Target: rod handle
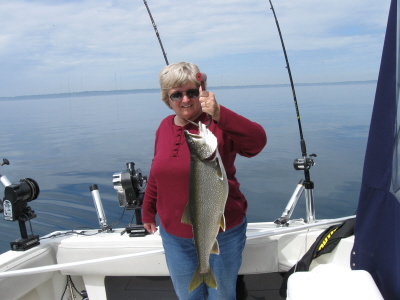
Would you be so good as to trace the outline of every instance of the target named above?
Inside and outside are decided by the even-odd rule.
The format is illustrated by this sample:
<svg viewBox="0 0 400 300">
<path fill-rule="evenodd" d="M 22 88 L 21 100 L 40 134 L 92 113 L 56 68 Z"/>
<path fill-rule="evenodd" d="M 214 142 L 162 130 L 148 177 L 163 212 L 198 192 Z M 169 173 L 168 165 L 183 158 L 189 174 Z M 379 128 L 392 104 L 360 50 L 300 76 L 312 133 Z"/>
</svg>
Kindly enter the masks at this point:
<svg viewBox="0 0 400 300">
<path fill-rule="evenodd" d="M 205 91 L 205 83 L 207 80 L 207 75 L 204 73 L 199 72 L 199 73 L 196 74 L 196 80 L 199 81 L 203 91 L 204 89 Z"/>
</svg>

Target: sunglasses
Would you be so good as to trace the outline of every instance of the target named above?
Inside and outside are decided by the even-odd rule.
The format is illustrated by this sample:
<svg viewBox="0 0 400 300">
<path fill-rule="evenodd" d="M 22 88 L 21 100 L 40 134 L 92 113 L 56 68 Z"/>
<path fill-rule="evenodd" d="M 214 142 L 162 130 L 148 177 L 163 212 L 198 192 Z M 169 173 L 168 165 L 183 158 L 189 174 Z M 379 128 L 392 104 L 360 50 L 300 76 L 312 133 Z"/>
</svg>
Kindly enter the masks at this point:
<svg viewBox="0 0 400 300">
<path fill-rule="evenodd" d="M 183 92 L 179 91 L 176 91 L 169 96 L 171 100 L 175 102 L 181 100 L 184 96 Z M 190 89 L 185 92 L 184 92 L 188 98 L 195 98 L 199 96 L 199 90 L 197 89 Z"/>
</svg>

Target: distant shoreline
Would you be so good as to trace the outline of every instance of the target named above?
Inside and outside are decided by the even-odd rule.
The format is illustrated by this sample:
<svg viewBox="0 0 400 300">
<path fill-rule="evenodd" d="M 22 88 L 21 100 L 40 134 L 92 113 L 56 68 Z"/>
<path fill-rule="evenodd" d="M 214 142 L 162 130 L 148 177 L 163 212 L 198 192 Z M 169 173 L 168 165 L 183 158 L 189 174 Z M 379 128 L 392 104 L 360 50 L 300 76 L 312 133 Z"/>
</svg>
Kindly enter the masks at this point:
<svg viewBox="0 0 400 300">
<path fill-rule="evenodd" d="M 159 93 L 159 88 L 151 88 L 149 89 L 143 89 L 121 90 L 99 91 L 70 92 L 70 93 L 47 94 L 35 95 L 14 96 L 8 97 L 0 97 L 0 101 L 23 100 L 46 99 L 57 98 L 80 97 L 89 97 L 93 96 L 114 95 L 133 94 L 144 93 Z M 310 86 L 333 85 L 341 85 L 364 84 L 369 84 L 376 83 L 376 80 L 369 80 L 365 81 L 354 81 L 336 82 L 314 83 L 300 83 L 294 85 L 296 86 Z M 213 90 L 247 88 L 269 88 L 290 86 L 290 84 L 272 84 L 270 85 L 255 85 L 233 86 L 220 86 L 208 87 Z"/>
</svg>

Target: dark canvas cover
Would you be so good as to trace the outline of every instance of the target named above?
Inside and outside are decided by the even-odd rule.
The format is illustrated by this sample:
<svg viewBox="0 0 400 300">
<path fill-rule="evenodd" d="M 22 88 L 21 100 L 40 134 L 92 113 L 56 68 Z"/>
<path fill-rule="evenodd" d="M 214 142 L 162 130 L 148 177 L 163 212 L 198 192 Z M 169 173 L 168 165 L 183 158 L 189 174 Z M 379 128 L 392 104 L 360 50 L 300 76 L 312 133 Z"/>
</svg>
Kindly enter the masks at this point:
<svg viewBox="0 0 400 300">
<path fill-rule="evenodd" d="M 351 257 L 351 267 L 355 270 L 361 269 L 366 270 L 371 274 L 385 299 L 400 299 L 400 204 L 395 194 L 398 187 L 396 183 L 397 169 L 397 159 L 396 136 L 397 130 L 396 126 L 398 89 L 398 45 L 397 0 L 392 0 L 389 15 L 376 92 L 364 165 L 362 183 L 355 226 L 355 242 Z"/>
</svg>

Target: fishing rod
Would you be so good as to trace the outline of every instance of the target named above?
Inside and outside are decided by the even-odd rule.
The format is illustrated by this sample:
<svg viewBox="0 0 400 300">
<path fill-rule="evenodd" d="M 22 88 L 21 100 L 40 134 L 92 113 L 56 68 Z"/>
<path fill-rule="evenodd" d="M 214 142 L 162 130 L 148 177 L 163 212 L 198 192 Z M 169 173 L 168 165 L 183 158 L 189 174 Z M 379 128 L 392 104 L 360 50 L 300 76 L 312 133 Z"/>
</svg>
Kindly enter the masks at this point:
<svg viewBox="0 0 400 300">
<path fill-rule="evenodd" d="M 271 0 L 269 0 L 271 10 L 272 10 L 278 31 L 286 63 L 286 67 L 289 76 L 294 102 L 297 118 L 300 137 L 300 145 L 303 159 L 295 159 L 294 164 L 295 170 L 304 170 L 305 180 L 301 182 L 306 191 L 307 218 L 307 222 L 310 223 L 316 222 L 315 221 L 314 196 L 313 195 L 314 183 L 310 179 L 310 174 L 309 169 L 315 164 L 312 157 L 316 157 L 316 154 L 310 154 L 310 158 L 307 154 L 306 143 L 304 139 L 301 122 L 300 114 L 295 90 L 292 76 L 288 58 L 282 35 L 277 17 Z M 282 218 L 276 220 L 275 223 L 285 224 L 288 219 L 282 220 L 283 216 L 282 214 Z M 301 194 L 300 194 L 295 201 L 296 203 L 292 203 L 292 198 L 289 202 L 287 209 L 288 209 L 289 204 L 294 205 L 297 203 L 298 198 Z"/>
<path fill-rule="evenodd" d="M 166 64 L 169 65 L 169 64 L 166 53 L 163 46 L 158 30 L 154 20 L 152 16 L 146 0 L 143 0 L 143 1 L 145 5 L 152 23 L 154 29 L 160 45 Z"/>
<path fill-rule="evenodd" d="M 150 18 L 152 23 L 157 37 L 163 53 L 166 64 L 169 65 L 169 63 L 159 34 L 154 20 L 152 16 L 146 0 L 143 0 L 144 3 L 146 7 Z M 196 80 L 200 82 L 200 85 L 203 91 L 205 90 L 205 84 L 207 80 L 207 75 L 204 73 L 200 73 L 200 72 L 196 74 Z M 206 127 L 208 128 L 212 122 L 212 118 L 208 113 L 209 121 Z"/>
<path fill-rule="evenodd" d="M 169 63 L 159 34 L 158 31 L 157 27 L 151 13 L 146 0 L 143 0 L 148 12 L 150 18 L 152 23 L 157 37 L 162 50 L 166 64 L 169 65 Z M 199 81 L 203 91 L 204 89 L 205 91 L 205 83 L 207 80 L 207 75 L 204 73 L 197 73 L 196 75 L 196 79 Z"/>
</svg>

